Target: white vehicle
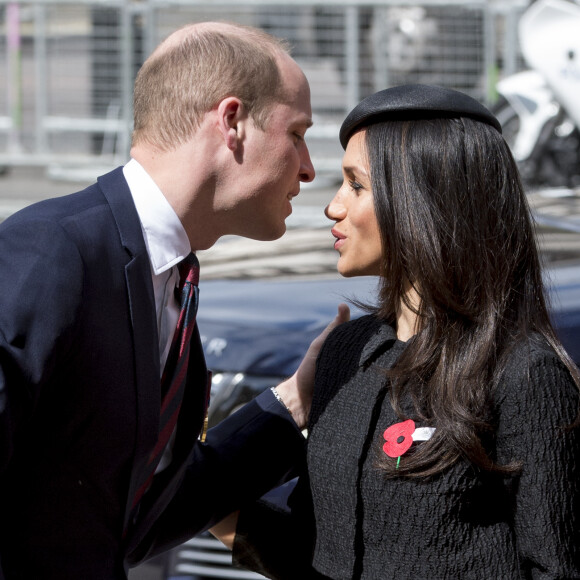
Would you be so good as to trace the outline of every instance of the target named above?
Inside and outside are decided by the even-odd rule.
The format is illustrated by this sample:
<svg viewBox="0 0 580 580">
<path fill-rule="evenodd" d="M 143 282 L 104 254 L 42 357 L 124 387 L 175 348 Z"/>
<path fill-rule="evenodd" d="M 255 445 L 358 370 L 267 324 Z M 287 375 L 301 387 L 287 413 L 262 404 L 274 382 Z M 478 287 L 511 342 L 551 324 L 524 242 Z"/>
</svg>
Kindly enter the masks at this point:
<svg viewBox="0 0 580 580">
<path fill-rule="evenodd" d="M 578 187 L 580 182 L 580 5 L 576 2 L 565 0 L 539 0 L 532 4 L 522 16 L 519 23 L 519 37 L 522 54 L 530 70 L 507 77 L 497 84 L 500 100 L 494 111 L 504 129 L 504 134 L 520 167 L 523 179 L 528 185 Z"/>
</svg>

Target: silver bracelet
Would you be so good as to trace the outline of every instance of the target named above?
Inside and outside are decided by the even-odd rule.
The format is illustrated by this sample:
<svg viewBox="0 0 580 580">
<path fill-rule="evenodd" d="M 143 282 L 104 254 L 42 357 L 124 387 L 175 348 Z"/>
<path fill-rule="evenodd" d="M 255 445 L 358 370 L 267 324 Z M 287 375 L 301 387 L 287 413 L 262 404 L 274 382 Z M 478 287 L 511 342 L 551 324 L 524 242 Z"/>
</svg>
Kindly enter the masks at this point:
<svg viewBox="0 0 580 580">
<path fill-rule="evenodd" d="M 274 396 L 277 400 L 288 412 L 292 417 L 292 413 L 277 391 L 277 387 L 275 386 L 270 388 Z"/>
</svg>

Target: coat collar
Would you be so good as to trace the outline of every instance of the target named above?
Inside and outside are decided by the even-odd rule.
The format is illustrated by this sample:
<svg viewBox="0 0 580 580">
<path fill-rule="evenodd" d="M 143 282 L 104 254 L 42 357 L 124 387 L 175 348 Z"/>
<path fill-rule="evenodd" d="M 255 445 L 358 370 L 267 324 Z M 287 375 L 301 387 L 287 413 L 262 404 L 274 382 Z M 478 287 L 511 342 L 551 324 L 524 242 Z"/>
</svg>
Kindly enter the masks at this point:
<svg viewBox="0 0 580 580">
<path fill-rule="evenodd" d="M 139 483 L 137 475 L 142 470 L 150 451 L 155 445 L 159 425 L 160 403 L 160 369 L 157 326 L 150 264 L 138 215 L 121 168 L 98 178 L 98 184 L 108 203 L 118 230 L 119 238 L 128 255 L 125 267 L 125 276 L 129 314 L 131 321 L 133 336 L 133 364 L 135 371 L 135 396 L 137 419 L 136 443 L 128 496 L 132 498 Z M 125 516 L 129 517 L 129 508 Z"/>
<path fill-rule="evenodd" d="M 131 257 L 143 255 L 148 261 L 148 258 L 140 222 L 128 185 L 123 174 L 123 168 L 119 167 L 111 172 L 102 176 L 97 179 L 99 186 L 109 205 L 118 230 L 121 242 Z"/>
<path fill-rule="evenodd" d="M 136 381 L 136 401 L 138 420 L 135 452 L 128 497 L 132 498 L 139 481 L 137 475 L 143 467 L 156 441 L 159 425 L 160 399 L 160 370 L 157 327 L 150 263 L 138 214 L 122 169 L 118 168 L 98 179 L 98 184 L 109 205 L 118 230 L 121 243 L 129 255 L 125 269 L 130 315 L 132 324 Z M 188 458 L 203 423 L 206 400 L 207 372 L 199 335 L 196 331 L 193 339 L 187 390 L 182 407 L 182 414 L 187 416 L 188 420 L 178 422 L 178 436 L 175 444 L 173 461 L 145 502 L 137 527 L 128 539 L 129 545 L 134 548 L 170 500 L 183 475 Z M 131 514 L 128 502 L 125 517 L 125 526 Z"/>
<path fill-rule="evenodd" d="M 361 353 L 360 362 L 360 366 L 367 366 L 387 348 L 397 341 L 397 337 L 394 328 L 385 323 L 380 325 L 378 329 L 365 345 Z"/>
</svg>

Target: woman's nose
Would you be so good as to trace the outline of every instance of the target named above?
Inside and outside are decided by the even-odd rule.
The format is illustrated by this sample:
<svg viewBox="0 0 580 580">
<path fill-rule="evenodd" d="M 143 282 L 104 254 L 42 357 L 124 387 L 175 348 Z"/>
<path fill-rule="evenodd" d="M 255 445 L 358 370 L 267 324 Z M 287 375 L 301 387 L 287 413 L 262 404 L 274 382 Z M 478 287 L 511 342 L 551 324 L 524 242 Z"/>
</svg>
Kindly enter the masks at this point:
<svg viewBox="0 0 580 580">
<path fill-rule="evenodd" d="M 325 214 L 328 219 L 337 221 L 343 219 L 346 215 L 346 208 L 341 202 L 339 198 L 339 193 L 337 193 L 331 202 L 326 206 L 325 210 Z"/>
</svg>

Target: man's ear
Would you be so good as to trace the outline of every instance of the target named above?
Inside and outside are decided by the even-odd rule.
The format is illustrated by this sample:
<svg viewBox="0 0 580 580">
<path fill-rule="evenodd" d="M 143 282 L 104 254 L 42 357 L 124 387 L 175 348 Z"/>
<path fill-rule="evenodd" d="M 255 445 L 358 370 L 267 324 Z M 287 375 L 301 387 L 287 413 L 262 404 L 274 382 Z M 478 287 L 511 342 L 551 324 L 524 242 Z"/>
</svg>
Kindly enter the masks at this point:
<svg viewBox="0 0 580 580">
<path fill-rule="evenodd" d="M 243 134 L 244 122 L 246 115 L 244 105 L 237 97 L 227 97 L 220 102 L 217 107 L 218 127 L 223 137 L 227 147 L 232 151 L 236 151 L 239 148 L 244 136 Z"/>
</svg>

